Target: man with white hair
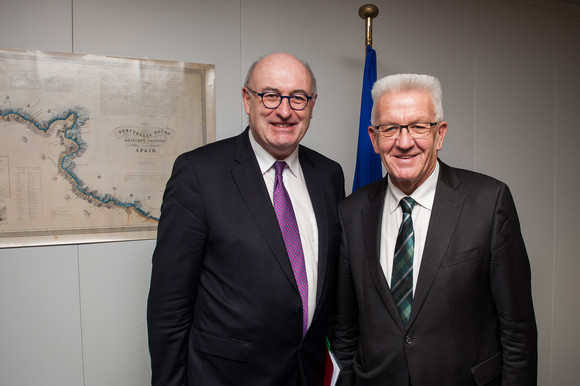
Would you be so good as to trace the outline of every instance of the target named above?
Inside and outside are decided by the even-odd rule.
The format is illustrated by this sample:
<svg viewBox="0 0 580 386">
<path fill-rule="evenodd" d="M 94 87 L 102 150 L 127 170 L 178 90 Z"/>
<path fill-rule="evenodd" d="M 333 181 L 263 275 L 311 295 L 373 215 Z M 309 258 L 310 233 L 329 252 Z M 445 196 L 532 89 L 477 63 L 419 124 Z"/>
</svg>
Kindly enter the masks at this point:
<svg viewBox="0 0 580 386">
<path fill-rule="evenodd" d="M 436 158 L 449 128 L 443 118 L 441 85 L 437 79 L 428 75 L 400 74 L 383 78 L 376 82 L 372 90 L 374 105 L 369 133 L 375 151 L 380 155 L 388 174 L 385 178 L 358 190 L 339 205 L 342 232 L 339 256 L 337 312 L 335 320 L 334 350 L 344 367 L 338 384 L 406 386 L 535 385 L 537 376 L 537 332 L 531 293 L 530 267 L 514 202 L 507 185 L 488 176 L 448 166 Z"/>
</svg>

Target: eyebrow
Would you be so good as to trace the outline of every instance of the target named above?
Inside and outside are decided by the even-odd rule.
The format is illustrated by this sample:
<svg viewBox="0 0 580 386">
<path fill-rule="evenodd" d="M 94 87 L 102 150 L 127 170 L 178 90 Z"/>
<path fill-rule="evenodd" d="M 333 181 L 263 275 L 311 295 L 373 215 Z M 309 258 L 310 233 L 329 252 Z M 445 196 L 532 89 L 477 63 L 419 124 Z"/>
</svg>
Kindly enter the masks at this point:
<svg viewBox="0 0 580 386">
<path fill-rule="evenodd" d="M 407 124 L 397 123 L 388 123 L 380 124 L 380 126 L 394 125 L 399 126 L 406 126 L 421 123 L 430 123 L 433 121 L 425 120 L 414 120 L 413 122 L 405 123 Z"/>
<path fill-rule="evenodd" d="M 275 92 L 281 95 L 282 95 L 281 91 L 279 89 L 272 87 L 265 87 L 262 92 Z M 301 93 L 300 94 L 310 95 L 303 89 L 297 89 L 290 92 L 289 95 Z"/>
</svg>

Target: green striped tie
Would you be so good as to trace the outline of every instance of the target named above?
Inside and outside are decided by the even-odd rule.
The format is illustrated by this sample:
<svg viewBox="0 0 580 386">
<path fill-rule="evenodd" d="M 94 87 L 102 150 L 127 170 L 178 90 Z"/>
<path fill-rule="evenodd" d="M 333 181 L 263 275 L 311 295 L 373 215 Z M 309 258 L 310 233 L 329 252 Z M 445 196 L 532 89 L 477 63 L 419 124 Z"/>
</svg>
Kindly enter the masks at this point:
<svg viewBox="0 0 580 386">
<path fill-rule="evenodd" d="M 414 234 L 411 213 L 416 202 L 411 197 L 405 197 L 399 202 L 403 212 L 403 220 L 400 227 L 395 247 L 395 251 L 392 274 L 391 289 L 393 296 L 399 310 L 402 319 L 405 326 L 408 325 L 413 297 L 413 264 L 414 242 Z"/>
</svg>

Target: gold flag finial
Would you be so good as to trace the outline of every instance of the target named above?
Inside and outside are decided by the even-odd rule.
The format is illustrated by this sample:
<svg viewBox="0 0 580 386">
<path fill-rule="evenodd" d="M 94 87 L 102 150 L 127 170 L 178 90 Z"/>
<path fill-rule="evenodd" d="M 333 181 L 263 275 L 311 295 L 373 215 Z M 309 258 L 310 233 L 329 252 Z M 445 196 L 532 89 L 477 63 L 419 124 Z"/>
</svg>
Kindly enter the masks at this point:
<svg viewBox="0 0 580 386">
<path fill-rule="evenodd" d="M 365 4 L 359 8 L 358 13 L 360 17 L 366 20 L 365 46 L 372 46 L 372 21 L 379 13 L 378 8 L 373 4 Z"/>
</svg>

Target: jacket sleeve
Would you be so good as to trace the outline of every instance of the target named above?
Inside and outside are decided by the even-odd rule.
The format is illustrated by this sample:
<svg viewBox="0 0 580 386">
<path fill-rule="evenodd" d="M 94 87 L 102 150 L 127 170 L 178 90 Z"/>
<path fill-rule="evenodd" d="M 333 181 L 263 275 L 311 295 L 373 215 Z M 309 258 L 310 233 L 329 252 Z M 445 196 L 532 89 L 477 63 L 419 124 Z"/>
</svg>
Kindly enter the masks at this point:
<svg viewBox="0 0 580 386">
<path fill-rule="evenodd" d="M 188 336 L 192 319 L 193 306 L 197 291 L 207 235 L 204 219 L 204 213 L 200 188 L 194 166 L 189 158 L 181 155 L 175 162 L 172 173 L 165 190 L 158 229 L 157 242 L 152 261 L 152 270 L 147 313 L 149 345 L 152 371 L 152 386 L 160 385 L 167 386 L 187 384 L 187 358 Z"/>
<path fill-rule="evenodd" d="M 530 265 L 521 232 L 518 218 L 514 202 L 508 187 L 504 184 L 498 196 L 492 234 L 492 243 L 490 273 L 491 288 L 493 299 L 497 309 L 500 326 L 500 338 L 502 349 L 502 385 L 535 385 L 537 381 L 537 331 L 531 293 L 531 276 Z"/>
</svg>

